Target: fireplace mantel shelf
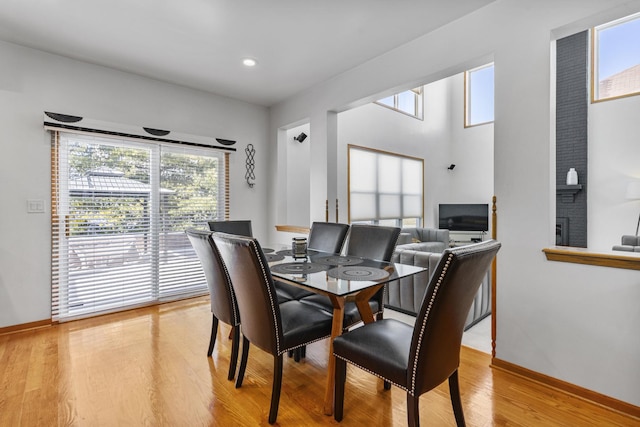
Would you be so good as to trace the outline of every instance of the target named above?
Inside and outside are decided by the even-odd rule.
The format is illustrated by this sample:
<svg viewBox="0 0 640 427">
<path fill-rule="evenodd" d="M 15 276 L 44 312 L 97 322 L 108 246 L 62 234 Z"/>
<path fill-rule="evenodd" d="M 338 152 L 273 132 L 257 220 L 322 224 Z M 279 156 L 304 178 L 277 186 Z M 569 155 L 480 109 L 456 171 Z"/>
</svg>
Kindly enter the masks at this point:
<svg viewBox="0 0 640 427">
<path fill-rule="evenodd" d="M 561 198 L 563 202 L 568 203 L 574 203 L 575 196 L 578 192 L 582 190 L 582 184 L 577 184 L 575 185 L 556 185 L 556 192 Z"/>
</svg>

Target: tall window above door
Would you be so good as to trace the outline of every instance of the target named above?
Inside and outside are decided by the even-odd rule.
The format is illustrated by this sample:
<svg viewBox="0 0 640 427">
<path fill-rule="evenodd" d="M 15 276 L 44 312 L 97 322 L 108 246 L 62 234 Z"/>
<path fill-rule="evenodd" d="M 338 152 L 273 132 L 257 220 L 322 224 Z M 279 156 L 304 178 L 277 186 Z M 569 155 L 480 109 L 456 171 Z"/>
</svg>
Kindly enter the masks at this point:
<svg viewBox="0 0 640 427">
<path fill-rule="evenodd" d="M 592 101 L 595 102 L 640 94 L 640 14 L 636 14 L 596 27 L 592 31 Z"/>
<path fill-rule="evenodd" d="M 348 146 L 348 162 L 349 166 L 348 179 L 349 211 L 349 222 L 369 223 L 383 225 L 408 226 L 420 226 L 423 216 L 423 185 L 424 177 L 423 173 L 424 163 L 423 159 L 352 145 Z"/>
<path fill-rule="evenodd" d="M 465 72 L 465 119 L 464 126 L 468 127 L 494 122 L 494 63 L 488 64 Z"/>
<path fill-rule="evenodd" d="M 423 119 L 423 87 L 420 87 L 412 89 L 378 100 L 375 103 L 386 107 L 401 113 L 403 113 L 421 120 Z"/>
</svg>

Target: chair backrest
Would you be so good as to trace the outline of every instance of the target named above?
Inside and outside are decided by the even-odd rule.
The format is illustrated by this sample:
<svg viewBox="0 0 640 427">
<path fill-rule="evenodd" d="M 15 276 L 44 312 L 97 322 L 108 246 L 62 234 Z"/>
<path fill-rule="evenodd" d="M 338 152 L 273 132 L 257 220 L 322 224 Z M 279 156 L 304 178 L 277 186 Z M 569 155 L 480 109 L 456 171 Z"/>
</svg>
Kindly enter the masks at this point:
<svg viewBox="0 0 640 427">
<path fill-rule="evenodd" d="M 251 238 L 221 233 L 214 233 L 212 237 L 224 262 L 232 283 L 242 321 L 242 333 L 252 344 L 273 355 L 279 354 L 279 344 L 283 342 L 280 311 L 273 281 L 265 256 L 257 240 Z"/>
<path fill-rule="evenodd" d="M 220 256 L 211 237 L 213 232 L 193 229 L 187 229 L 186 233 L 190 242 L 194 249 L 203 269 L 210 294 L 211 304 L 211 311 L 219 320 L 233 326 L 237 326 L 240 322 L 240 318 L 236 300 L 230 280 Z"/>
<path fill-rule="evenodd" d="M 208 221 L 208 224 L 211 231 L 220 232 L 230 234 L 243 236 L 248 237 L 253 237 L 251 221 L 249 220 L 230 220 L 228 221 Z"/>
<path fill-rule="evenodd" d="M 344 244 L 349 228 L 348 224 L 322 222 L 313 222 L 309 235 L 307 248 L 325 252 L 336 253 L 340 253 Z"/>
<path fill-rule="evenodd" d="M 450 236 L 450 231 L 447 229 L 418 228 L 417 228 L 416 231 L 418 235 L 418 240 L 425 242 L 440 242 L 445 243 L 448 247 Z M 403 228 L 403 232 L 405 231 Z"/>
<path fill-rule="evenodd" d="M 445 250 L 429 282 L 420 310 L 416 319 L 409 358 L 408 387 L 417 396 L 435 387 L 450 377 L 458 369 L 461 342 L 464 324 L 476 293 L 501 244 L 493 239 L 481 243 Z"/>
<path fill-rule="evenodd" d="M 397 227 L 390 227 L 370 225 L 355 224 L 351 225 L 346 253 L 348 255 L 389 262 L 393 254 L 401 229 Z"/>
</svg>

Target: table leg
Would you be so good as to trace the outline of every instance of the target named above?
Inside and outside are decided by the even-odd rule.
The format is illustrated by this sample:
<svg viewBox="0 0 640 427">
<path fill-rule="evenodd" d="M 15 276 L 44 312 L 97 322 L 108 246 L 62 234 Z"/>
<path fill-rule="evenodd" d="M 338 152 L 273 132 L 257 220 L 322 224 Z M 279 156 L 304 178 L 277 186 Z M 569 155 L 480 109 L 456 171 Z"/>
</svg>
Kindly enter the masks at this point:
<svg viewBox="0 0 640 427">
<path fill-rule="evenodd" d="M 334 407 L 335 367 L 335 359 L 333 355 L 333 342 L 334 338 L 342 334 L 344 312 L 345 298 L 336 296 L 329 296 L 333 305 L 333 314 L 332 331 L 329 343 L 329 354 L 327 372 L 327 384 L 325 393 L 324 410 L 325 415 L 332 415 Z"/>
<path fill-rule="evenodd" d="M 369 300 L 374 296 L 383 285 L 378 286 L 366 289 L 358 293 L 355 297 L 355 303 L 358 309 L 360 316 L 362 320 L 365 324 L 372 323 L 375 319 L 373 313 L 369 304 Z"/>
</svg>

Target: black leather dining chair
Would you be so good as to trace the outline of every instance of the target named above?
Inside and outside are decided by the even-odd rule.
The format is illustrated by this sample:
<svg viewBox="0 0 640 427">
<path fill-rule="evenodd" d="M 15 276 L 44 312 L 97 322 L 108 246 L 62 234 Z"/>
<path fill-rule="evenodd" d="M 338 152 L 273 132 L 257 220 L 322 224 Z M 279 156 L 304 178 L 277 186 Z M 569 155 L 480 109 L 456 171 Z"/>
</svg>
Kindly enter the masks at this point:
<svg viewBox="0 0 640 427">
<path fill-rule="evenodd" d="M 335 383 L 335 404 L 334 419 L 342 421 L 347 362 L 361 368 L 406 391 L 408 423 L 411 427 L 419 425 L 419 397 L 448 379 L 451 399 L 457 426 L 465 426 L 458 381 L 458 369 L 460 362 L 460 350 L 464 324 L 473 299 L 490 265 L 501 245 L 498 241 L 490 240 L 482 243 L 445 250 L 430 281 L 414 326 L 392 319 L 383 319 L 355 329 L 335 338 L 333 345 L 333 354 L 336 358 Z"/>
<path fill-rule="evenodd" d="M 283 366 L 283 354 L 322 339 L 327 338 L 331 335 L 332 317 L 322 310 L 312 308 L 294 300 L 278 304 L 274 283 L 264 254 L 257 240 L 249 238 L 214 232 L 213 238 L 229 274 L 235 292 L 242 323 L 243 347 L 241 361 L 236 383 L 238 389 L 242 384 L 248 357 L 250 343 L 274 357 L 274 368 L 271 403 L 269 415 L 269 423 L 274 424 L 277 418 L 281 387 Z"/>
<path fill-rule="evenodd" d="M 208 221 L 208 224 L 211 231 L 220 232 L 237 235 L 249 237 L 253 237 L 252 230 L 252 225 L 251 220 L 227 220 L 225 221 Z"/>
<path fill-rule="evenodd" d="M 359 224 L 354 224 L 351 228 L 346 254 L 349 255 L 390 262 L 397 243 L 398 238 L 401 232 L 401 228 Z M 382 318 L 384 307 L 383 303 L 384 291 L 384 286 L 371 298 L 370 303 L 371 309 L 378 320 Z"/>
<path fill-rule="evenodd" d="M 307 249 L 336 254 L 341 252 L 349 230 L 349 224 L 321 222 L 313 222 L 309 234 L 307 242 Z M 276 280 L 276 288 L 280 299 L 298 300 L 315 294 L 313 292 Z"/>
<path fill-rule="evenodd" d="M 351 227 L 347 244 L 346 255 L 350 255 L 389 262 L 392 257 L 401 229 L 397 227 L 392 227 L 361 224 L 353 224 Z"/>
<path fill-rule="evenodd" d="M 210 295 L 212 318 L 212 324 L 210 341 L 207 355 L 211 357 L 215 345 L 219 321 L 230 325 L 232 329 L 232 347 L 228 377 L 229 380 L 234 380 L 238 356 L 240 329 L 240 318 L 235 297 L 230 281 L 219 254 L 211 237 L 212 232 L 193 229 L 187 229 L 186 233 L 202 266 Z"/>
<path fill-rule="evenodd" d="M 324 252 L 336 254 L 341 252 L 349 230 L 349 225 L 340 223 L 318 222 L 313 222 L 310 230 L 307 244 L 308 248 Z"/>
<path fill-rule="evenodd" d="M 401 229 L 397 227 L 392 227 L 357 224 L 353 224 L 350 228 L 345 255 L 360 257 L 389 262 L 391 259 Z M 344 315 L 343 328 L 348 328 L 361 321 L 360 315 L 356 305 L 352 302 L 346 302 L 344 309 Z M 301 302 L 323 308 L 329 312 L 333 312 L 333 307 L 330 300 L 325 296 L 314 294 L 300 299 Z M 369 302 L 373 313 L 378 319 L 382 317 L 384 306 L 383 307 L 384 286 L 373 296 Z"/>
<path fill-rule="evenodd" d="M 313 222 L 309 233 L 307 245 L 308 249 L 335 254 L 341 253 L 345 241 L 349 230 L 349 224 L 322 222 Z M 311 297 L 315 295 L 313 292 L 276 280 L 275 284 L 279 300 L 300 300 L 306 297 Z M 291 352 L 289 356 L 293 356 L 297 362 L 306 355 L 306 347 L 300 347 L 297 352 Z M 328 306 L 331 307 L 331 303 L 327 300 Z M 317 296 L 321 298 L 327 298 Z"/>
<path fill-rule="evenodd" d="M 252 230 L 252 225 L 250 220 L 228 220 L 224 221 L 208 221 L 209 229 L 215 232 L 219 232 L 247 237 L 253 237 Z M 276 289 L 279 303 L 294 299 L 298 299 L 306 295 L 310 292 L 280 282 L 276 282 Z"/>
</svg>

